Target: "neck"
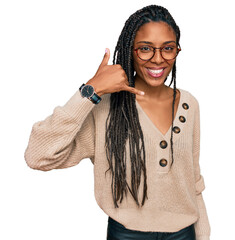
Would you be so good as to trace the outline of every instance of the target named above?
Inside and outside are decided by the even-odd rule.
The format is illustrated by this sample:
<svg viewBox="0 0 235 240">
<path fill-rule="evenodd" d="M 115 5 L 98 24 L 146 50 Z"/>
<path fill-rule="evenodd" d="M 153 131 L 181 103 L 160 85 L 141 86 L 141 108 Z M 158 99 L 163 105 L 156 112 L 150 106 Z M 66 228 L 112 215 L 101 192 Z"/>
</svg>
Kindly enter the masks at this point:
<svg viewBox="0 0 235 240">
<path fill-rule="evenodd" d="M 166 99 L 166 96 L 170 97 L 169 96 L 169 87 L 164 84 L 165 83 L 156 86 L 150 85 L 144 80 L 140 78 L 137 76 L 135 76 L 135 88 L 137 88 L 137 89 L 145 92 L 145 94 L 143 97 L 144 99 L 148 101 L 149 99 L 150 101 L 155 100 L 160 101 Z"/>
</svg>

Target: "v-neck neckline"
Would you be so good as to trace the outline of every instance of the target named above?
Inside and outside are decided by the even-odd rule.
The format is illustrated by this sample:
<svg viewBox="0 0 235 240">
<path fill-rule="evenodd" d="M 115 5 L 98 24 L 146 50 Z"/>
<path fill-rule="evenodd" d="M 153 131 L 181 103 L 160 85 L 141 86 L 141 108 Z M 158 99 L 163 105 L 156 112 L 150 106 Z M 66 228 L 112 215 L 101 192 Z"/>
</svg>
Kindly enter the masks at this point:
<svg viewBox="0 0 235 240">
<path fill-rule="evenodd" d="M 143 109 L 136 99 L 135 98 L 136 106 L 140 109 L 147 120 L 150 124 L 164 139 L 167 138 L 170 133 L 170 132 L 172 125 L 170 125 L 170 126 L 166 133 L 164 134 L 162 133 L 152 121 L 150 118 Z M 179 116 L 179 115 L 181 112 L 181 108 L 183 101 L 183 90 L 179 88 L 177 88 L 180 92 L 180 96 L 178 106 L 177 108 L 175 117 L 173 123 L 173 127 L 176 126 L 176 121 L 178 120 Z"/>
</svg>

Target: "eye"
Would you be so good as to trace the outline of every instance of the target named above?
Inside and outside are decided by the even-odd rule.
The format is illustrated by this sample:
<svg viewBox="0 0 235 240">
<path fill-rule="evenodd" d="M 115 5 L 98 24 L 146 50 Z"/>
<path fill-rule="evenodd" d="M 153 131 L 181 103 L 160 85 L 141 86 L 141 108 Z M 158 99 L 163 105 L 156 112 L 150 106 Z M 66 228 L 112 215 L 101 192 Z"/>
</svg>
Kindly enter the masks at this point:
<svg viewBox="0 0 235 240">
<path fill-rule="evenodd" d="M 141 52 L 148 52 L 152 50 L 149 46 L 144 46 L 139 48 Z"/>
<path fill-rule="evenodd" d="M 167 52 L 173 51 L 175 47 L 167 46 L 166 46 L 162 49 Z"/>
</svg>

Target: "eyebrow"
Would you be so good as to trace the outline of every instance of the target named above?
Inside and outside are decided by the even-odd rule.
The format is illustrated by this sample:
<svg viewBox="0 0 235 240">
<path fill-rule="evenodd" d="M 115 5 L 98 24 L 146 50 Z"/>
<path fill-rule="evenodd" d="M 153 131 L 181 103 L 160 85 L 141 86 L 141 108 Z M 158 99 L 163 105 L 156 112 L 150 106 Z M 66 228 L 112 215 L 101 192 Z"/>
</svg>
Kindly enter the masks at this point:
<svg viewBox="0 0 235 240">
<path fill-rule="evenodd" d="M 137 43 L 137 44 L 140 43 L 153 44 L 152 42 L 146 41 L 140 41 L 138 42 Z M 174 42 L 177 43 L 175 41 L 167 41 L 162 44 L 172 43 L 170 42 Z"/>
</svg>

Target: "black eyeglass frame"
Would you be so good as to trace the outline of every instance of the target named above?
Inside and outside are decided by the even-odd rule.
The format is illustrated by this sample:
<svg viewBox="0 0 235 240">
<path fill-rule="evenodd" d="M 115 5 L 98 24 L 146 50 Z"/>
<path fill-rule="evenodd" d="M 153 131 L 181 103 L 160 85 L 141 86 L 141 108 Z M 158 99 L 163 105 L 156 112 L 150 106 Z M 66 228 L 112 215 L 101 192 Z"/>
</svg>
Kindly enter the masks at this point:
<svg viewBox="0 0 235 240">
<path fill-rule="evenodd" d="M 182 50 L 180 44 L 178 44 L 177 51 L 177 53 L 175 57 L 171 59 L 165 59 L 162 55 L 162 49 L 167 46 L 167 45 L 160 47 L 159 48 L 147 45 L 141 46 L 137 48 L 136 48 L 133 50 L 137 53 L 136 54 L 139 58 L 140 59 L 144 61 L 148 61 L 152 59 L 155 55 L 156 49 L 160 49 L 160 53 L 162 58 L 167 61 L 169 61 L 175 59 L 178 55 L 181 50 Z M 140 58 L 137 51 L 138 51 L 138 49 L 143 47 L 146 46 L 153 48 L 153 52 L 154 52 L 153 56 L 149 59 L 145 60 L 147 59 L 144 59 Z"/>
</svg>

